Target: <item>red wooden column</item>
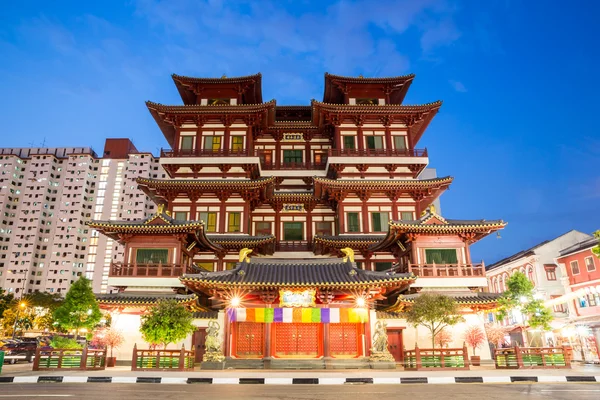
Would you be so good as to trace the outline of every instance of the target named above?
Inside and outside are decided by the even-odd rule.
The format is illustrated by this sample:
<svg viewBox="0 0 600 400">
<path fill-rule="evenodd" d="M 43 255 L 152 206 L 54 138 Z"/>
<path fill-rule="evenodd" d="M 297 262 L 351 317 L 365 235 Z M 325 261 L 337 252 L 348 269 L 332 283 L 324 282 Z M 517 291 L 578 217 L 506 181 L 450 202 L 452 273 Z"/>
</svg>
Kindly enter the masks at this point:
<svg viewBox="0 0 600 400">
<path fill-rule="evenodd" d="M 369 232 L 369 216 L 367 202 L 368 201 L 364 200 L 362 202 L 362 217 L 363 233 L 365 233 Z"/>
<path fill-rule="evenodd" d="M 338 203 L 338 207 L 337 205 L 338 212 L 336 213 L 338 225 L 338 231 L 336 234 L 346 233 L 346 225 L 345 223 L 346 221 L 344 213 L 344 208 L 342 203 Z"/>
<path fill-rule="evenodd" d="M 385 127 L 385 136 L 386 148 L 388 151 L 392 149 L 392 141 L 390 129 L 389 124 L 386 124 Z"/>
<path fill-rule="evenodd" d="M 334 127 L 334 138 L 335 148 L 339 150 L 341 150 L 342 146 L 341 145 L 341 138 L 339 124 L 336 124 Z"/>
<path fill-rule="evenodd" d="M 365 149 L 365 145 L 364 140 L 363 130 L 362 126 L 357 126 L 357 141 L 358 141 L 357 145 L 357 149 L 359 150 L 363 150 Z"/>
<path fill-rule="evenodd" d="M 227 118 L 224 122 L 225 127 L 224 130 L 224 142 L 222 145 L 222 150 L 227 151 L 231 149 L 230 140 L 230 122 Z"/>
<path fill-rule="evenodd" d="M 313 228 L 312 221 L 312 208 L 310 204 L 308 204 L 306 210 L 307 214 L 306 223 L 307 223 L 306 230 L 307 233 L 306 238 L 307 241 L 311 242 L 313 238 L 313 231 L 312 226 Z"/>
<path fill-rule="evenodd" d="M 221 233 L 225 233 L 226 221 L 227 216 L 226 211 L 226 202 L 232 194 L 225 190 L 217 192 L 217 196 L 220 201 L 219 221 L 219 225 L 218 232 Z"/>
</svg>

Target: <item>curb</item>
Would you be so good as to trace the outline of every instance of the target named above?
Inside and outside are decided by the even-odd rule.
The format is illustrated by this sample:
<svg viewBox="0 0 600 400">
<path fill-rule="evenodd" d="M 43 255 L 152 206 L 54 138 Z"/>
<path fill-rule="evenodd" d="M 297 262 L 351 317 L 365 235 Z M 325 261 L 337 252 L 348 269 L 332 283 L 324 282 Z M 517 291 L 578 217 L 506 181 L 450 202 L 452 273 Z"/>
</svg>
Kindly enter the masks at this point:
<svg viewBox="0 0 600 400">
<path fill-rule="evenodd" d="M 70 376 L 20 376 L 14 377 L 0 376 L 0 384 L 5 383 L 141 383 L 164 384 L 240 384 L 293 385 L 297 384 L 310 385 L 379 384 L 451 384 L 458 383 L 515 383 L 524 382 L 533 383 L 600 382 L 600 376 L 527 376 L 441 377 L 405 377 L 343 378 L 334 377 L 328 378 L 231 378 L 155 377 L 130 377 Z"/>
</svg>

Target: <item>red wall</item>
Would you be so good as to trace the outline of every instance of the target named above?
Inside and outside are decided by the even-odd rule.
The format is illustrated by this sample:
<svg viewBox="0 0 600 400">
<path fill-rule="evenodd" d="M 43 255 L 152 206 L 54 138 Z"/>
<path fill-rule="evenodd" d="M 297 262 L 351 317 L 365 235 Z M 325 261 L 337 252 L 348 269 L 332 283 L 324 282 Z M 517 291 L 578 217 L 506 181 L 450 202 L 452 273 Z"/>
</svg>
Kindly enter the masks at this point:
<svg viewBox="0 0 600 400">
<path fill-rule="evenodd" d="M 557 259 L 558 263 L 563 263 L 566 267 L 566 269 L 569 279 L 571 285 L 600 279 L 600 260 L 589 249 L 587 250 Z M 585 262 L 585 258 L 592 256 L 596 270 L 588 273 Z M 578 262 L 580 273 L 577 275 L 573 275 L 570 262 L 577 260 Z"/>
</svg>

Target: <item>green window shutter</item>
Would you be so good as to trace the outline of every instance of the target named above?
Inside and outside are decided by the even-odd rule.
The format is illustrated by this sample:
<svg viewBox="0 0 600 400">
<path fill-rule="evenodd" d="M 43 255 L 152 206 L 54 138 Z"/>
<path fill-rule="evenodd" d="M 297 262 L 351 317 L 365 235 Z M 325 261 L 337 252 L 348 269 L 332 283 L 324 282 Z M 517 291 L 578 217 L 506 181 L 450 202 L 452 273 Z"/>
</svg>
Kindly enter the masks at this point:
<svg viewBox="0 0 600 400">
<path fill-rule="evenodd" d="M 440 264 L 458 264 L 457 253 L 457 249 L 425 249 L 426 261 L 427 264 L 433 264 L 431 263 Z"/>
<path fill-rule="evenodd" d="M 299 222 L 284 222 L 283 226 L 284 230 L 284 240 L 289 241 L 296 241 L 303 240 L 303 223 Z"/>
<path fill-rule="evenodd" d="M 354 136 L 343 136 L 343 143 L 344 149 L 355 149 L 355 140 Z"/>
<path fill-rule="evenodd" d="M 406 149 L 406 145 L 405 138 L 404 136 L 394 136 L 394 145 L 396 150 L 402 150 Z"/>
<path fill-rule="evenodd" d="M 359 222 L 359 218 L 358 213 L 352 213 L 347 213 L 347 231 L 350 232 L 358 232 L 360 231 Z"/>
<path fill-rule="evenodd" d="M 136 264 L 168 264 L 168 249 L 155 249 L 151 248 L 149 249 L 136 249 Z"/>
<path fill-rule="evenodd" d="M 193 141 L 194 137 L 192 136 L 182 136 L 181 139 L 181 145 L 180 149 L 183 150 L 191 150 L 193 147 Z"/>
<path fill-rule="evenodd" d="M 388 226 L 388 219 L 389 221 L 388 213 L 384 212 L 374 212 L 370 215 L 372 215 L 372 228 L 374 232 L 379 232 L 386 231 Z"/>
</svg>

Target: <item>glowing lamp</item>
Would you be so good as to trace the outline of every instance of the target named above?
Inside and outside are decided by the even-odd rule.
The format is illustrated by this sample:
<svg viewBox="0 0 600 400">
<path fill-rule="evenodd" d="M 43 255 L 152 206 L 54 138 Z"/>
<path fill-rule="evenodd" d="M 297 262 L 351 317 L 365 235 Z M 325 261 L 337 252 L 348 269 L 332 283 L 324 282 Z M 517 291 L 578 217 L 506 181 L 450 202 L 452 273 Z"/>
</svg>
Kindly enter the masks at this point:
<svg viewBox="0 0 600 400">
<path fill-rule="evenodd" d="M 236 296 L 230 299 L 230 306 L 235 308 L 240 306 L 241 302 L 241 301 L 240 297 Z"/>
<path fill-rule="evenodd" d="M 361 297 L 357 297 L 355 302 L 357 307 L 361 308 L 365 307 L 366 303 L 366 301 L 364 297 L 360 296 Z"/>
</svg>

